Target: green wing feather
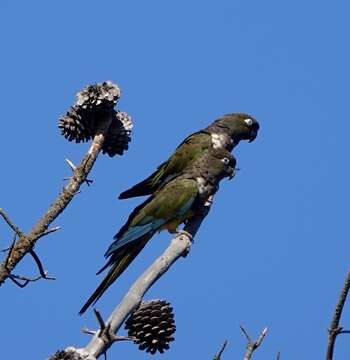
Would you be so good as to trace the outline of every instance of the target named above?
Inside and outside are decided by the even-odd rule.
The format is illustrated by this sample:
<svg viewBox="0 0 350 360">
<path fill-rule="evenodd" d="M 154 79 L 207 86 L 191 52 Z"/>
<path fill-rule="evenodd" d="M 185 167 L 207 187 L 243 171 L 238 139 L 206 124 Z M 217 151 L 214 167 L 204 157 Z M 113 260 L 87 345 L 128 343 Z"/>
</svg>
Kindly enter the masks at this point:
<svg viewBox="0 0 350 360">
<path fill-rule="evenodd" d="M 124 199 L 133 197 L 149 195 L 153 193 L 180 174 L 185 168 L 189 166 L 201 155 L 203 151 L 211 146 L 211 139 L 206 132 L 197 132 L 186 138 L 177 148 L 173 155 L 165 162 L 160 165 L 154 173 L 147 178 L 119 195 L 119 199 Z"/>
<path fill-rule="evenodd" d="M 153 196 L 151 201 L 147 202 L 145 206 L 138 211 L 128 225 L 131 227 L 145 224 L 153 221 L 164 220 L 165 223 L 180 215 L 182 216 L 188 209 L 186 204 L 193 203 L 198 193 L 198 188 L 196 182 L 190 179 L 175 179 L 168 184 Z"/>
<path fill-rule="evenodd" d="M 198 189 L 195 181 L 188 179 L 175 179 L 149 199 L 135 209 L 129 217 L 127 222 L 116 235 L 115 240 L 106 252 L 110 259 L 107 263 L 98 273 L 110 266 L 109 272 L 81 309 L 79 313 L 81 315 L 93 304 L 99 299 L 108 288 L 124 271 L 136 257 L 157 230 L 160 230 L 163 225 L 174 219 L 184 220 L 189 212 L 198 194 Z M 141 236 L 137 236 L 137 231 L 135 237 L 130 237 L 130 230 L 144 227 L 150 224 L 154 225 L 148 233 Z"/>
</svg>

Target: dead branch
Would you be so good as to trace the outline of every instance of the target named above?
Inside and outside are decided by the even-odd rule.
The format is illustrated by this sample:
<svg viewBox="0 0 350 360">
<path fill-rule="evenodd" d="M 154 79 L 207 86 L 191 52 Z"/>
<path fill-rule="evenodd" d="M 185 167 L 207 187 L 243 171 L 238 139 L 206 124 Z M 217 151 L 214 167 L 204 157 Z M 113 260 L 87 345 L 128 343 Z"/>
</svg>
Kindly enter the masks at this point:
<svg viewBox="0 0 350 360">
<path fill-rule="evenodd" d="M 38 236 L 36 240 L 38 240 L 43 237 L 48 235 L 61 229 L 58 225 L 57 227 L 52 228 L 45 231 L 41 234 Z"/>
<path fill-rule="evenodd" d="M 225 340 L 219 352 L 219 353 L 214 356 L 213 360 L 221 360 L 221 357 L 228 343 L 228 342 L 229 341 Z"/>
<path fill-rule="evenodd" d="M 41 279 L 51 280 L 55 280 L 55 278 L 49 277 L 47 276 L 47 272 L 43 272 L 45 273 L 36 277 L 29 277 L 11 274 L 10 273 L 9 277 L 15 284 L 21 288 L 23 288 L 29 284 L 27 283 L 34 282 L 35 282 Z M 23 283 L 19 282 L 22 281 L 23 281 Z"/>
<path fill-rule="evenodd" d="M 267 328 L 265 327 L 262 331 L 257 340 L 254 342 L 249 335 L 243 326 L 240 326 L 241 329 L 247 339 L 246 353 L 245 354 L 243 360 L 249 360 L 251 359 L 254 352 L 261 344 L 265 337 L 267 333 Z"/>
<path fill-rule="evenodd" d="M 8 262 L 11 256 L 12 252 L 13 249 L 16 242 L 17 234 L 15 231 L 12 243 L 10 247 L 3 251 L 8 251 L 8 253 L 6 257 L 4 263 L 4 265 L 7 269 Z"/>
<path fill-rule="evenodd" d="M 202 222 L 209 212 L 212 201 L 207 201 L 201 214 L 194 217 L 187 223 L 183 231 L 177 234 L 163 254 L 155 260 L 153 264 L 136 280 L 122 300 L 109 317 L 105 323 L 101 318 L 99 321 L 100 327 L 99 331 L 84 329 L 84 332 L 93 335 L 91 340 L 86 347 L 78 349 L 73 347 L 69 347 L 65 350 L 73 351 L 87 360 L 96 360 L 100 355 L 104 354 L 115 341 L 124 340 L 132 340 L 132 338 L 119 337 L 115 335 L 126 319 L 140 304 L 145 294 L 158 279 L 181 257 L 187 254 L 192 244 L 192 240 L 200 227 Z"/>
<path fill-rule="evenodd" d="M 0 265 L 0 284 L 1 286 L 10 275 L 13 270 L 26 254 L 30 252 L 33 248 L 38 239 L 56 230 L 48 230 L 49 226 L 61 213 L 68 205 L 79 190 L 81 185 L 86 181 L 87 177 L 93 166 L 103 145 L 104 140 L 107 134 L 110 125 L 112 121 L 112 113 L 108 113 L 105 118 L 100 120 L 100 127 L 97 132 L 88 151 L 85 155 L 80 163 L 74 170 L 73 175 L 68 184 L 64 188 L 54 202 L 50 206 L 46 213 L 38 221 L 27 235 L 23 234 L 9 219 L 3 210 L 0 208 L 0 214 L 11 228 L 18 235 L 18 239 L 9 253 L 8 259 Z M 28 281 L 34 281 L 32 279 Z"/>
<path fill-rule="evenodd" d="M 32 249 L 27 252 L 32 256 L 32 257 L 36 264 L 38 268 L 40 275 L 36 277 L 28 277 L 24 276 L 16 275 L 10 273 L 9 277 L 12 282 L 21 288 L 23 288 L 28 285 L 29 282 L 33 282 L 37 281 L 41 279 L 51 280 L 55 280 L 55 278 L 53 277 L 49 277 L 47 276 L 48 272 L 44 270 L 41 262 L 38 256 L 34 251 L 33 249 Z M 13 241 L 10 247 L 1 251 L 2 252 L 7 252 L 8 250 L 8 256 L 7 254 L 4 264 L 6 268 L 16 241 L 17 235 L 15 231 Z M 47 232 L 49 233 L 57 230 L 60 228 L 55 228 L 50 231 Z M 25 281 L 23 283 L 19 282 L 21 281 Z"/>
<path fill-rule="evenodd" d="M 99 324 L 99 326 L 100 332 L 104 331 L 106 327 L 105 323 L 100 313 L 97 309 L 94 308 L 93 310 Z"/>
<path fill-rule="evenodd" d="M 338 335 L 344 333 L 348 333 L 348 331 L 344 331 L 342 327 L 339 325 L 343 310 L 347 297 L 350 287 L 350 270 L 347 275 L 336 305 L 331 323 L 331 324 L 328 330 L 329 335 L 328 338 L 328 342 L 326 354 L 326 360 L 332 360 L 333 358 L 335 342 Z"/>
<path fill-rule="evenodd" d="M 20 237 L 23 234 L 15 224 L 11 221 L 9 217 L 5 212 L 4 210 L 0 208 L 0 216 L 4 219 L 7 224 L 13 231 L 15 233 Z"/>
<path fill-rule="evenodd" d="M 41 278 L 48 280 L 55 280 L 55 278 L 53 277 L 48 277 L 47 274 L 48 272 L 43 269 L 43 266 L 37 254 L 35 253 L 33 249 L 31 249 L 28 253 L 32 256 L 38 268 L 39 272 L 41 276 Z"/>
<path fill-rule="evenodd" d="M 66 158 L 65 160 L 71 169 L 74 174 L 75 169 L 76 171 L 76 166 L 74 165 L 72 161 Z M 85 179 L 85 183 L 89 186 L 93 183 L 93 180 Z M 68 177 L 70 178 L 66 178 L 63 180 L 69 180 L 73 177 Z"/>
</svg>

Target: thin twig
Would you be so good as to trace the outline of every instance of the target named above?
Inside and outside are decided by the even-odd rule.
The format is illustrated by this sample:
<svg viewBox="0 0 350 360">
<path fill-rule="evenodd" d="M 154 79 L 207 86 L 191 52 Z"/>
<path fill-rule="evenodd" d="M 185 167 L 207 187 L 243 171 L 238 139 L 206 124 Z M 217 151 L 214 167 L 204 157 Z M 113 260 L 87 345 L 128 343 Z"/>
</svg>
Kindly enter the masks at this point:
<svg viewBox="0 0 350 360">
<path fill-rule="evenodd" d="M 76 166 L 74 165 L 72 161 L 66 158 L 65 160 L 71 169 L 73 173 L 76 169 Z"/>
<path fill-rule="evenodd" d="M 32 256 L 39 270 L 39 272 L 42 278 L 48 280 L 55 280 L 55 278 L 53 277 L 48 277 L 47 275 L 47 271 L 44 271 L 42 264 L 39 258 L 32 248 L 28 253 Z"/>
<path fill-rule="evenodd" d="M 228 342 L 229 341 L 225 340 L 219 352 L 219 353 L 214 356 L 213 360 L 221 360 L 221 357 L 228 343 Z"/>
<path fill-rule="evenodd" d="M 81 331 L 86 334 L 92 335 L 96 335 L 100 337 L 103 335 L 108 336 L 111 342 L 118 341 L 134 341 L 136 337 L 128 336 L 117 336 L 113 334 L 110 330 L 110 324 L 106 326 L 106 325 L 100 313 L 97 309 L 94 308 L 93 310 L 99 324 L 99 330 L 92 330 L 85 327 Z"/>
<path fill-rule="evenodd" d="M 337 336 L 343 332 L 343 328 L 339 325 L 344 306 L 345 304 L 350 287 L 350 270 L 346 277 L 343 287 L 339 296 L 337 304 L 335 308 L 331 324 L 328 330 L 329 335 L 328 338 L 328 342 L 326 354 L 326 360 L 333 360 L 334 349 L 335 343 Z"/>
<path fill-rule="evenodd" d="M 35 282 L 41 279 L 45 279 L 52 280 L 52 278 L 48 278 L 45 272 L 44 276 L 40 275 L 36 277 L 29 277 L 11 274 L 10 273 L 9 277 L 15 284 L 21 288 L 23 288 L 29 284 L 31 282 Z M 25 281 L 22 283 L 18 281 L 18 280 Z"/>
<path fill-rule="evenodd" d="M 81 329 L 82 333 L 83 333 L 91 335 L 95 335 L 97 332 L 96 330 L 92 330 L 85 327 Z"/>
<path fill-rule="evenodd" d="M 93 310 L 99 324 L 100 328 L 100 333 L 101 333 L 105 330 L 106 326 L 104 321 L 99 311 L 98 310 L 94 308 Z"/>
<path fill-rule="evenodd" d="M 53 228 L 52 228 L 45 231 L 41 234 L 38 236 L 36 240 L 37 240 L 52 233 L 57 231 L 61 229 L 62 228 L 58 226 Z"/>
<path fill-rule="evenodd" d="M 54 231 L 48 230 L 50 225 L 61 213 L 68 205 L 79 190 L 81 185 L 86 181 L 87 177 L 95 162 L 103 145 L 104 140 L 113 118 L 112 112 L 100 119 L 100 127 L 96 134 L 88 151 L 80 163 L 75 169 L 72 177 L 69 182 L 64 188 L 57 198 L 50 206 L 46 213 L 38 221 L 27 235 L 23 234 L 8 218 L 1 208 L 0 214 L 12 229 L 18 234 L 19 238 L 16 242 L 7 260 L 0 265 L 0 286 L 8 278 L 13 270 L 22 259 L 34 246 L 37 240 L 43 236 Z"/>
<path fill-rule="evenodd" d="M 249 360 L 251 359 L 254 352 L 261 344 L 265 337 L 267 333 L 267 328 L 265 327 L 262 331 L 257 340 L 254 342 L 249 335 L 243 326 L 240 325 L 240 327 L 242 331 L 247 339 L 246 353 L 245 354 L 243 360 Z"/>
<path fill-rule="evenodd" d="M 251 337 L 249 335 L 243 326 L 240 325 L 240 328 L 241 330 L 244 334 L 247 339 L 248 343 L 252 343 Z"/>
<path fill-rule="evenodd" d="M 0 215 L 5 221 L 12 230 L 20 237 L 21 237 L 23 233 L 20 230 L 10 219 L 8 215 L 6 214 L 4 210 L 0 208 Z"/>
<path fill-rule="evenodd" d="M 12 282 L 21 288 L 23 288 L 29 284 L 31 282 L 35 282 L 41 279 L 51 280 L 55 280 L 55 278 L 47 276 L 48 272 L 44 270 L 40 260 L 36 253 L 31 248 L 28 253 L 32 256 L 39 270 L 40 275 L 39 275 L 35 277 L 31 277 L 16 275 L 10 273 L 8 277 L 9 277 Z M 10 249 L 7 259 L 8 259 L 11 253 L 15 240 L 14 241 L 12 246 Z M 23 280 L 23 283 L 19 282 Z M 16 239 L 16 235 L 15 233 L 15 237 Z M 6 265 L 6 260 L 5 262 Z"/>
<path fill-rule="evenodd" d="M 29 282 L 33 282 L 37 281 L 41 279 L 51 280 L 55 280 L 55 278 L 53 277 L 48 277 L 47 274 L 48 272 L 44 270 L 41 262 L 38 256 L 34 251 L 33 249 L 32 249 L 27 252 L 31 255 L 35 262 L 38 268 L 40 274 L 41 275 L 33 278 L 18 275 L 10 274 L 9 277 L 16 285 L 22 288 L 24 288 Z M 4 263 L 6 268 L 7 267 L 8 261 L 11 256 L 12 251 L 16 241 L 17 234 L 15 232 L 14 234 L 14 238 L 12 244 L 9 248 L 1 251 L 3 252 L 8 251 L 8 254 L 6 258 Z M 21 280 L 25 282 L 23 283 L 19 282 L 18 280 Z"/>
<path fill-rule="evenodd" d="M 76 170 L 76 166 L 74 165 L 72 161 L 66 158 L 65 160 L 71 169 L 74 175 L 74 171 Z M 85 179 L 85 183 L 89 186 L 93 183 L 93 180 Z M 67 178 L 63 179 L 65 180 L 69 180 L 73 178 L 71 177 Z"/>
<path fill-rule="evenodd" d="M 135 337 L 129 336 L 118 336 L 114 335 L 113 337 L 114 341 L 135 341 L 136 339 Z"/>
</svg>

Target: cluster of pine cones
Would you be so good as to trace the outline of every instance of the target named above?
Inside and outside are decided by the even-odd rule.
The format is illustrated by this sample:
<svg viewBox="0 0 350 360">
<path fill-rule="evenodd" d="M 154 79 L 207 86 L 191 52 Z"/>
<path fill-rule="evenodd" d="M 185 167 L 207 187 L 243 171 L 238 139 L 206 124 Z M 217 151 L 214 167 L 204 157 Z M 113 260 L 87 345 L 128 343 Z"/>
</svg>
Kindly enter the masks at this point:
<svg viewBox="0 0 350 360">
<path fill-rule="evenodd" d="M 97 133 L 101 120 L 107 114 L 111 115 L 113 119 L 102 147 L 102 152 L 107 154 L 112 157 L 117 154 L 122 155 L 128 148 L 132 127 L 131 117 L 127 113 L 113 110 L 120 97 L 120 90 L 118 86 L 109 81 L 101 83 L 87 86 L 82 91 L 77 94 L 77 99 L 75 103 L 66 114 L 59 119 L 59 128 L 62 134 L 68 141 L 83 142 L 92 139 Z"/>
</svg>

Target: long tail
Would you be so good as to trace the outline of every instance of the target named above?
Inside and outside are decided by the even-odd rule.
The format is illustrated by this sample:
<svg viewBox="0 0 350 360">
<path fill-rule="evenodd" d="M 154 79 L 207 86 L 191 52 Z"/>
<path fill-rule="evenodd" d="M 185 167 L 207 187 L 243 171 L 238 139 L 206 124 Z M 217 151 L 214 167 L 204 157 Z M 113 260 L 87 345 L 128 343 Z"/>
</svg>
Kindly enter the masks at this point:
<svg viewBox="0 0 350 360">
<path fill-rule="evenodd" d="M 117 254 L 112 256 L 110 260 L 98 273 L 98 274 L 102 271 L 107 267 L 111 265 L 112 266 L 107 275 L 103 280 L 84 305 L 79 312 L 79 315 L 81 315 L 88 309 L 90 305 L 94 304 L 103 294 L 108 288 L 124 271 L 142 250 L 150 238 L 151 236 L 147 235 L 135 242 L 130 243 L 125 245 Z"/>
</svg>

